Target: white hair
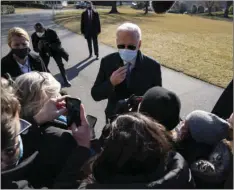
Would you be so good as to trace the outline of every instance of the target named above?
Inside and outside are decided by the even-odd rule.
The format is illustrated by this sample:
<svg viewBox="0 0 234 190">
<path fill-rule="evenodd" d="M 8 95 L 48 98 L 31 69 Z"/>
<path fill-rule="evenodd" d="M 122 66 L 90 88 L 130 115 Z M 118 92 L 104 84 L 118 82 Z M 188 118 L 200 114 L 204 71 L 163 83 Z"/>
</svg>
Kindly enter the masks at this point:
<svg viewBox="0 0 234 190">
<path fill-rule="evenodd" d="M 51 98 L 55 98 L 59 96 L 59 93 L 61 89 L 61 85 L 50 73 L 42 72 L 41 73 L 33 71 L 33 72 L 26 73 L 17 77 L 15 81 L 15 85 L 16 93 L 20 101 L 22 107 L 21 114 L 23 117 L 27 117 L 32 116 L 38 113 L 45 103 L 47 101 Z"/>
<path fill-rule="evenodd" d="M 127 22 L 128 23 L 125 23 L 119 26 L 117 29 L 116 35 L 119 35 L 117 34 L 121 31 L 128 31 L 134 33 L 136 37 L 138 42 L 141 40 L 141 29 L 135 24 Z"/>
</svg>

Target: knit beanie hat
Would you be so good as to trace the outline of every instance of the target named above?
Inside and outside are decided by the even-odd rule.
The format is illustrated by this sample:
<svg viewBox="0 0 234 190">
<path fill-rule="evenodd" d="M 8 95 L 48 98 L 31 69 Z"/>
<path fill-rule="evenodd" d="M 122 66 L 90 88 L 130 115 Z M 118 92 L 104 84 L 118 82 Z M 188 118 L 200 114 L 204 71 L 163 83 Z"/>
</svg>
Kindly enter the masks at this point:
<svg viewBox="0 0 234 190">
<path fill-rule="evenodd" d="M 166 89 L 162 87 L 154 87 L 150 89 L 144 94 L 139 111 L 142 113 L 151 117 L 157 121 L 164 126 L 167 130 L 171 130 L 175 128 L 179 122 L 180 120 L 180 114 L 181 104 L 180 100 L 177 95 L 173 92 Z"/>
<path fill-rule="evenodd" d="M 203 143 L 210 145 L 214 145 L 228 136 L 229 126 L 228 122 L 211 113 L 199 110 L 198 110 L 191 112 L 186 118 L 186 122 L 189 128 L 189 131 L 192 137 L 196 142 Z"/>
</svg>

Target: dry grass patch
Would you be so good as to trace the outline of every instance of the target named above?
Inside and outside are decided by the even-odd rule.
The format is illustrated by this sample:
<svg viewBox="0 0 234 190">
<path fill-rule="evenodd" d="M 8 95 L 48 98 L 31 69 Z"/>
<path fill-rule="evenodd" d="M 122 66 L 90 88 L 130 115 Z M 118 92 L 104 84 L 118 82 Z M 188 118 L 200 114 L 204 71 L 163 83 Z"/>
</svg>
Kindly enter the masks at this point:
<svg viewBox="0 0 234 190">
<path fill-rule="evenodd" d="M 15 12 L 16 14 L 19 13 L 28 13 L 38 11 L 44 10 L 45 9 L 31 8 L 15 8 Z"/>
<path fill-rule="evenodd" d="M 100 36 L 100 41 L 105 44 L 115 47 L 115 32 L 118 25 L 126 21 L 134 22 L 139 25 L 142 30 L 142 50 L 145 54 L 154 58 L 165 66 L 202 80 L 219 86 L 224 87 L 229 83 L 233 76 L 233 49 L 232 22 L 212 20 L 194 16 L 174 14 L 157 15 L 153 13 L 144 16 L 142 11 L 138 11 L 128 8 L 119 8 L 120 14 L 108 14 L 108 9 L 99 11 L 102 27 L 102 32 Z M 65 13 L 61 13 L 55 16 L 55 21 L 74 32 L 80 33 L 80 22 L 81 10 Z"/>
</svg>

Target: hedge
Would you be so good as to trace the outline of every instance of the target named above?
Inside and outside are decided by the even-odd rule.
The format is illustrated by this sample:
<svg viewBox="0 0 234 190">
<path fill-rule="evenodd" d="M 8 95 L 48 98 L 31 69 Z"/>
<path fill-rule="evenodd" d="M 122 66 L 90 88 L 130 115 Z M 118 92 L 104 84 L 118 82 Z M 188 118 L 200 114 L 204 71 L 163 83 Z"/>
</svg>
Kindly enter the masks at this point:
<svg viewBox="0 0 234 190">
<path fill-rule="evenodd" d="M 10 14 L 11 14 L 15 13 L 15 9 L 14 6 L 8 5 L 1 5 L 1 15 Z"/>
<path fill-rule="evenodd" d="M 230 6 L 229 10 L 229 14 L 233 15 L 233 6 L 234 5 Z"/>
</svg>

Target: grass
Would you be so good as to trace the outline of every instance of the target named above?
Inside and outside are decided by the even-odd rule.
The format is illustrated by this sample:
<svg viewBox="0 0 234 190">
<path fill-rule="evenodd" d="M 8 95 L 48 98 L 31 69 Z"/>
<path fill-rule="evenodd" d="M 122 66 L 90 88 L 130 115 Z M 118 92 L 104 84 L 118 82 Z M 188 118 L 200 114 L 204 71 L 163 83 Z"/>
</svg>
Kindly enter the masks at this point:
<svg viewBox="0 0 234 190">
<path fill-rule="evenodd" d="M 199 14 L 199 16 L 201 16 L 205 18 L 217 20 L 223 20 L 233 22 L 233 15 L 229 14 L 228 17 L 230 18 L 224 18 L 224 15 L 223 17 L 224 13 L 222 12 L 214 12 L 216 13 L 212 13 L 212 15 L 208 15 L 208 13 Z"/>
<path fill-rule="evenodd" d="M 115 32 L 118 25 L 126 21 L 134 22 L 139 25 L 142 30 L 142 51 L 147 55 L 154 58 L 163 65 L 167 67 L 221 87 L 225 87 L 229 83 L 233 76 L 233 47 L 232 24 L 231 22 L 207 19 L 201 17 L 176 14 L 157 15 L 153 13 L 147 15 L 143 15 L 143 11 L 139 11 L 128 8 L 117 8 L 121 14 L 108 14 L 110 9 L 104 10 L 98 10 L 100 16 L 102 28 L 102 32 L 99 38 L 101 42 L 110 46 L 116 47 L 115 42 Z M 72 12 L 60 13 L 55 16 L 55 22 L 67 28 L 76 33 L 80 34 L 80 19 L 82 10 L 77 10 Z"/>
<path fill-rule="evenodd" d="M 33 8 L 15 8 L 15 12 L 16 14 L 19 13 L 28 13 L 38 11 L 43 10 L 45 9 Z"/>
</svg>

